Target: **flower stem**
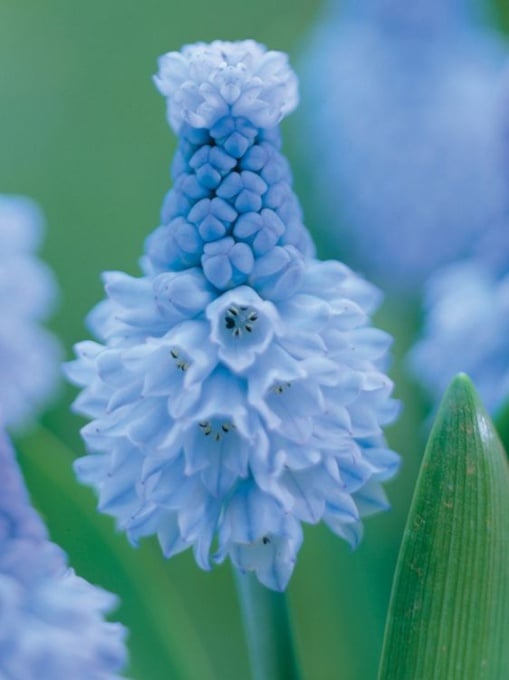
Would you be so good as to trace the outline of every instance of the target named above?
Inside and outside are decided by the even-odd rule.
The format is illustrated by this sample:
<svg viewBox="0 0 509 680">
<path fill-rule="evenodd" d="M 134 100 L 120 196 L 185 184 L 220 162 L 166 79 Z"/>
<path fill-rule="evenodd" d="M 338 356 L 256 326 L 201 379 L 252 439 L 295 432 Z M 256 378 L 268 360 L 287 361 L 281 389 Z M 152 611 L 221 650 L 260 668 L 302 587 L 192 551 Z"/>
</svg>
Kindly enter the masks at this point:
<svg viewBox="0 0 509 680">
<path fill-rule="evenodd" d="M 301 675 L 295 652 L 286 594 L 273 591 L 260 584 L 254 575 L 242 573 L 234 568 L 237 588 L 242 614 L 247 642 L 253 680 L 299 680 Z"/>
</svg>

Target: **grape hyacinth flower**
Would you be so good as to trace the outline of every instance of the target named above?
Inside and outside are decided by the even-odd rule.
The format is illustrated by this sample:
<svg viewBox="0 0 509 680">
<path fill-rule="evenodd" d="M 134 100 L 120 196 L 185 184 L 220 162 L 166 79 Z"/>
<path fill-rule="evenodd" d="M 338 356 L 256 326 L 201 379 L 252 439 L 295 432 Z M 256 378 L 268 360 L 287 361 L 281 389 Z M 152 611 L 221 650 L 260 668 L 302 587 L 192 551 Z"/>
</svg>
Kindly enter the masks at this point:
<svg viewBox="0 0 509 680">
<path fill-rule="evenodd" d="M 422 336 L 410 353 L 409 360 L 412 372 L 437 402 L 451 378 L 460 371 L 468 373 L 475 384 L 488 410 L 495 414 L 509 397 L 509 269 L 500 276 L 478 259 L 453 264 L 438 273 L 429 281 L 425 303 L 425 324 Z"/>
<path fill-rule="evenodd" d="M 428 279 L 424 304 L 424 322 L 421 336 L 409 354 L 408 363 L 411 372 L 423 386 L 433 400 L 437 403 L 450 379 L 459 371 L 468 373 L 474 382 L 488 410 L 495 416 L 509 399 L 509 352 L 507 340 L 509 332 L 509 195 L 506 195 L 506 207 L 499 219 L 487 224 L 483 235 L 473 246 L 472 258 L 459 261 L 437 271 Z M 504 117 L 502 153 L 505 176 L 509 176 L 509 79 L 506 74 L 503 90 Z"/>
<path fill-rule="evenodd" d="M 56 285 L 51 272 L 34 254 L 42 235 L 43 222 L 41 213 L 37 206 L 26 197 L 0 195 L 0 315 L 2 319 L 0 326 L 0 416 L 7 427 L 18 428 L 30 421 L 47 401 L 53 392 L 59 376 L 60 348 L 55 338 L 40 325 L 51 311 L 56 295 Z"/>
<path fill-rule="evenodd" d="M 313 193 L 329 227 L 327 238 L 341 248 L 348 242 L 359 265 L 399 291 L 416 289 L 435 268 L 469 255 L 471 246 L 491 222 L 498 220 L 504 209 L 506 189 L 500 151 L 502 134 L 501 85 L 507 52 L 498 38 L 477 22 L 472 0 L 354 0 L 345 2 L 331 1 L 317 26 L 302 61 L 303 79 L 308 106 L 300 122 L 307 125 L 313 144 L 301 148 L 308 162 L 310 152 L 323 171 L 314 178 Z"/>
<path fill-rule="evenodd" d="M 96 488 L 100 510 L 112 515 L 134 545 L 142 537 L 156 534 L 166 558 L 192 547 L 200 568 L 229 557 L 238 570 L 253 572 L 267 587 L 282 591 L 290 578 L 302 540 L 302 523 L 323 522 L 354 546 L 362 534 L 361 517 L 388 507 L 381 483 L 394 475 L 400 458 L 386 447 L 381 426 L 394 420 L 398 406 L 390 396 L 392 384 L 381 368 L 391 341 L 387 334 L 370 326 L 369 316 L 379 301 L 378 291 L 338 262 L 319 262 L 292 189 L 289 165 L 281 153 L 278 123 L 297 105 L 297 82 L 285 55 L 250 41 L 190 45 L 161 57 L 155 83 L 167 101 L 168 121 L 180 140 L 172 168 L 173 186 L 163 204 L 161 225 L 147 238 L 140 279 L 116 271 L 104 274 L 107 298 L 92 311 L 88 324 L 100 341 L 77 344 L 77 360 L 68 365 L 68 377 L 83 388 L 74 407 L 92 421 L 81 430 L 90 454 L 76 461 L 78 479 Z"/>
<path fill-rule="evenodd" d="M 104 616 L 116 603 L 116 597 L 78 577 L 67 565 L 67 557 L 60 548 L 49 541 L 45 527 L 30 503 L 14 453 L 5 435 L 0 431 L 0 678 L 24 680 L 61 680 L 66 677 L 75 680 L 113 680 L 126 662 L 125 631 L 121 624 L 104 621 Z"/>
</svg>

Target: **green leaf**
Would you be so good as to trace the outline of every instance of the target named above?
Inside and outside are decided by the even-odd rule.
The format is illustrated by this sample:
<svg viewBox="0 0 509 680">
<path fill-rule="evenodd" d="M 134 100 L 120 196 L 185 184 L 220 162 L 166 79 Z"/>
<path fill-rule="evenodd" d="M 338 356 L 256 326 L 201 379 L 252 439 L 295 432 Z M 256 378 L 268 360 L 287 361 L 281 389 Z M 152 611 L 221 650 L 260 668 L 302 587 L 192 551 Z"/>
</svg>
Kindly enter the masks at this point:
<svg viewBox="0 0 509 680">
<path fill-rule="evenodd" d="M 509 448 L 509 400 L 507 400 L 495 415 L 494 420 L 501 440 L 507 451 Z"/>
<path fill-rule="evenodd" d="M 505 453 L 492 424 L 467 377 L 461 374 L 451 384 L 440 407 L 425 453 L 402 543 L 393 586 L 379 676 L 379 680 L 505 680 L 509 672 L 509 469 Z"/>
</svg>

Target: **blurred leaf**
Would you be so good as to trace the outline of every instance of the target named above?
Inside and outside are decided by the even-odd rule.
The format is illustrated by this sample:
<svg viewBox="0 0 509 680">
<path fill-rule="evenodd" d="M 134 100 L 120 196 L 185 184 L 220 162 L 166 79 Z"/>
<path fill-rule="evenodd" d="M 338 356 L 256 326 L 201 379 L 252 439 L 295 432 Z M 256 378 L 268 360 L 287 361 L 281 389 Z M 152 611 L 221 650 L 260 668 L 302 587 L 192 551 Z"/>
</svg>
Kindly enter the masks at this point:
<svg viewBox="0 0 509 680">
<path fill-rule="evenodd" d="M 495 417 L 495 422 L 499 436 L 506 450 L 509 450 L 509 399 L 501 408 L 498 412 Z"/>
<path fill-rule="evenodd" d="M 391 597 L 379 678 L 383 680 L 502 680 L 507 677 L 509 666 L 509 529 L 509 469 L 504 451 L 491 422 L 467 377 L 461 374 L 452 383 L 443 400 L 426 449 L 402 543 Z"/>
<path fill-rule="evenodd" d="M 170 677 L 176 680 L 214 680 L 215 676 L 208 658 L 176 590 L 170 581 L 166 563 L 157 546 L 147 542 L 139 549 L 131 548 L 124 537 L 114 533 L 111 520 L 97 513 L 91 490 L 80 487 L 75 480 L 71 467 L 73 457 L 70 451 L 47 430 L 41 428 L 16 443 L 20 460 L 34 503 L 46 518 L 53 538 L 69 550 L 71 564 L 80 575 L 118 594 L 121 600 L 120 608 L 112 614 L 112 619 L 122 621 L 129 629 L 128 643 L 130 654 L 129 676 L 141 680 L 164 680 Z M 89 562 L 91 553 L 94 557 L 95 572 L 89 573 L 81 568 L 80 557 Z M 53 532 L 55 516 L 62 522 L 57 532 Z M 57 534 L 73 534 L 64 541 Z"/>
</svg>

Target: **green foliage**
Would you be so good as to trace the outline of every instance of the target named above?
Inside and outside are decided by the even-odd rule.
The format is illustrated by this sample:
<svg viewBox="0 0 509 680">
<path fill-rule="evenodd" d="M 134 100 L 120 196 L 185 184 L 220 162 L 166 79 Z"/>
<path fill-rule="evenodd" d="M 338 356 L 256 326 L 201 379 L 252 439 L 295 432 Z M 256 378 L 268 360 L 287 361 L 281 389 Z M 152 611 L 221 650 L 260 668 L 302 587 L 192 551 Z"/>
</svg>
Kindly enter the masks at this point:
<svg viewBox="0 0 509 680">
<path fill-rule="evenodd" d="M 503 444 L 507 452 L 509 449 L 509 401 L 507 401 L 502 407 L 496 415 L 495 420 L 495 424 L 497 428 L 498 433 Z"/>
<path fill-rule="evenodd" d="M 451 384 L 442 402 L 425 453 L 404 535 L 394 581 L 379 679 L 384 680 L 501 680 L 507 677 L 509 666 L 509 646 L 507 642 L 509 622 L 509 468 L 505 453 L 492 424 L 467 377 L 460 374 Z"/>
</svg>

